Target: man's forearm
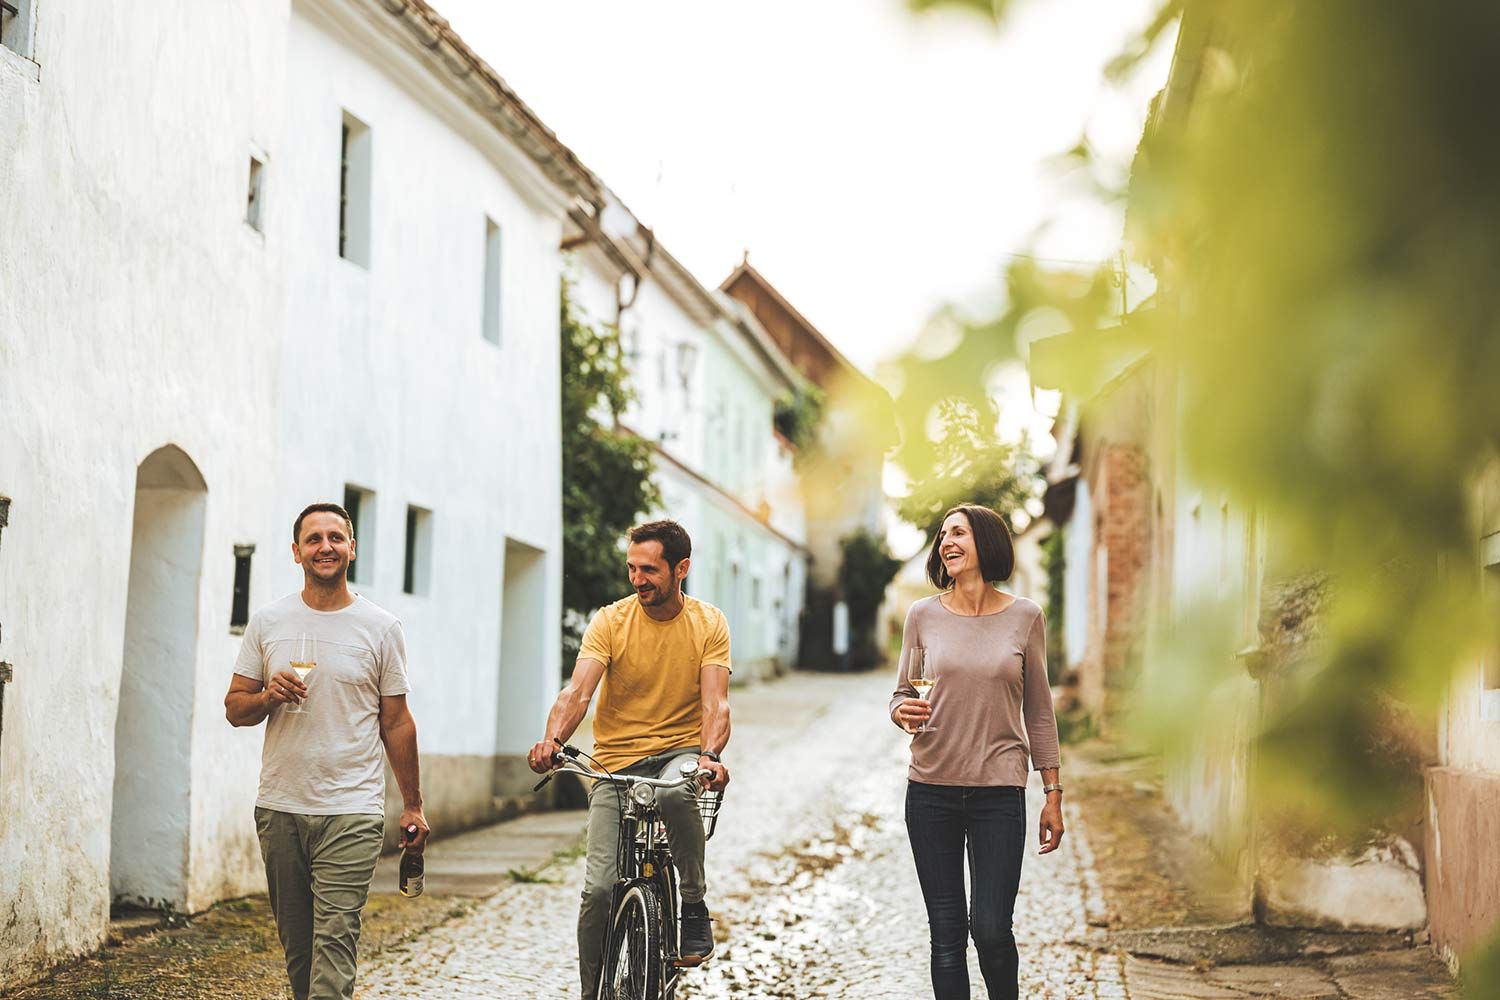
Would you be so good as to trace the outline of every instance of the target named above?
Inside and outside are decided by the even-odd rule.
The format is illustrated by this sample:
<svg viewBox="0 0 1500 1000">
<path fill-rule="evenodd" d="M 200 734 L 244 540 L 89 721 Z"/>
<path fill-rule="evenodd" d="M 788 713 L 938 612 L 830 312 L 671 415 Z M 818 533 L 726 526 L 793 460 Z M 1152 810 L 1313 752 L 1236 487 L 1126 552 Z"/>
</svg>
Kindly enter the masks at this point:
<svg viewBox="0 0 1500 1000">
<path fill-rule="evenodd" d="M 267 691 L 257 692 L 232 692 L 226 698 L 226 716 L 231 725 L 236 727 L 253 726 L 257 725 L 266 719 L 270 712 L 273 703 Z"/>
<path fill-rule="evenodd" d="M 701 749 L 718 754 L 722 753 L 729 740 L 731 731 L 729 707 L 727 701 L 715 706 L 705 707 L 700 736 Z"/>
<path fill-rule="evenodd" d="M 581 723 L 587 712 L 589 700 L 570 686 L 562 691 L 548 715 L 544 739 L 555 740 L 566 743 Z"/>
<path fill-rule="evenodd" d="M 420 786 L 420 772 L 415 723 L 409 719 L 382 731 L 381 735 L 391 767 L 406 807 L 421 808 L 423 801 Z"/>
</svg>

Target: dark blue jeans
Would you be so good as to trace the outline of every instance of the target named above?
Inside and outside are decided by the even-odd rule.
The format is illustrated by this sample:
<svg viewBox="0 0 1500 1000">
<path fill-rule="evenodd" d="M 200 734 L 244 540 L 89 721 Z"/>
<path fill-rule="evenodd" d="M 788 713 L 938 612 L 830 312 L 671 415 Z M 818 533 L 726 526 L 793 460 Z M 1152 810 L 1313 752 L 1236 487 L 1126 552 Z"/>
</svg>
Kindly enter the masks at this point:
<svg viewBox="0 0 1500 1000">
<path fill-rule="evenodd" d="M 931 942 L 931 975 L 935 1000 L 967 1000 L 971 997 L 966 952 L 971 933 L 978 953 L 980 967 L 991 1000 L 1013 1000 L 1018 997 L 1018 954 L 1012 930 L 1012 915 L 1019 885 L 1026 821 L 1024 790 L 1019 787 L 968 787 L 931 785 L 912 781 L 908 784 L 905 813 L 916 869 L 928 914 Z M 967 855 L 973 905 L 966 900 L 963 866 Z"/>
</svg>

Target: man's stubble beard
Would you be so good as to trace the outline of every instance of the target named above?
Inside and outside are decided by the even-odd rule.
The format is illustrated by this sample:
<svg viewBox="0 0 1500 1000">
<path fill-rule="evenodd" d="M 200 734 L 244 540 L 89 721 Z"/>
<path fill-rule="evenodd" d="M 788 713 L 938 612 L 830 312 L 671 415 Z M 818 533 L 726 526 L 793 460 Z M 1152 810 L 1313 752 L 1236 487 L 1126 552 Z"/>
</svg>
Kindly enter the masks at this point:
<svg viewBox="0 0 1500 1000">
<path fill-rule="evenodd" d="M 341 564 L 340 571 L 330 577 L 325 578 L 317 574 L 310 564 L 305 571 L 305 581 L 308 586 L 319 589 L 337 590 L 342 586 L 347 586 L 350 562 L 346 561 Z"/>
<path fill-rule="evenodd" d="M 656 594 L 655 599 L 641 601 L 648 606 L 655 607 L 667 603 L 680 593 L 680 585 L 674 583 L 673 587 L 669 590 L 663 590 L 660 588 L 653 588 L 652 593 Z M 638 591 L 637 595 L 639 600 L 641 596 Z"/>
</svg>

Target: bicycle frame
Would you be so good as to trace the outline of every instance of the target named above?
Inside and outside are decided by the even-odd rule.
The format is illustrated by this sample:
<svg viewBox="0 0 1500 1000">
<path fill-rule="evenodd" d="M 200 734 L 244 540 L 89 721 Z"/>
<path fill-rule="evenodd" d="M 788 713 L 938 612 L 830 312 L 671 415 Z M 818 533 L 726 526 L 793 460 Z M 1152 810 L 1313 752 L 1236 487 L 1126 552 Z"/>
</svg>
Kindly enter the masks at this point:
<svg viewBox="0 0 1500 1000">
<path fill-rule="evenodd" d="M 557 770 L 615 784 L 622 800 L 619 837 L 617 843 L 617 877 L 611 889 L 610 914 L 602 953 L 607 964 L 613 952 L 616 919 L 623 901 L 634 887 L 641 886 L 655 901 L 657 953 L 651 957 L 658 967 L 647 971 L 647 982 L 656 984 L 651 991 L 666 999 L 673 996 L 684 965 L 680 957 L 679 878 L 666 835 L 665 822 L 657 802 L 657 793 L 701 781 L 712 773 L 685 763 L 680 778 L 668 779 L 613 774 L 581 763 L 579 751 L 565 746 L 553 757 L 558 764 Z M 712 838 L 717 810 L 716 802 L 711 810 L 699 807 L 705 823 L 705 840 Z M 602 971 L 599 997 L 607 997 L 609 969 Z"/>
</svg>

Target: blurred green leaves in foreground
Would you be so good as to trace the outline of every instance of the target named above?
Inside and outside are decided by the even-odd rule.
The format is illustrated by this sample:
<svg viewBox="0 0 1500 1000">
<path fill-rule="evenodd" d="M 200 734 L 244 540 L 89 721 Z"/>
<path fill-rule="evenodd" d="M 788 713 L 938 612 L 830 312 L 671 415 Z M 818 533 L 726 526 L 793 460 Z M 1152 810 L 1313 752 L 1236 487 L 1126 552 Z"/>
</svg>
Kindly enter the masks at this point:
<svg viewBox="0 0 1500 1000">
<path fill-rule="evenodd" d="M 1500 70 L 1500 5 L 1476 0 L 1414 3 L 1361 0 L 1188 0 L 1164 7 L 1150 31 L 1181 12 L 1181 38 L 1170 84 L 1155 106 L 1126 191 L 1127 248 L 1157 276 L 1157 295 L 1122 321 L 1108 293 L 1108 275 L 1047 275 L 1025 261 L 1009 272 L 1009 307 L 992 322 L 972 326 L 944 358 L 906 358 L 900 398 L 908 459 L 930 461 L 933 446 L 921 432 L 944 397 L 984 400 L 986 371 L 1015 352 L 1039 313 L 1076 335 L 1065 388 L 1078 401 L 1097 388 L 1112 349 L 1126 342 L 1149 351 L 1158 376 L 1172 383 L 1183 467 L 1201 484 L 1225 490 L 1264 527 L 1267 581 L 1325 581 L 1314 640 L 1298 651 L 1296 671 L 1276 679 L 1255 726 L 1257 800 L 1300 829 L 1353 836 L 1370 825 L 1396 830 L 1420 803 L 1421 767 L 1435 762 L 1436 717 L 1451 682 L 1496 649 L 1494 608 L 1482 601 L 1480 537 L 1500 526 L 1495 510 L 1483 510 L 1500 437 Z M 1208 690 L 1245 666 L 1229 656 L 1236 629 L 1226 624 L 1207 639 L 1183 624 L 1203 645 L 1176 643 L 1177 656 L 1146 670 L 1169 674 L 1176 699 L 1152 714 L 1163 739 L 1219 723 L 1205 710 Z M 1477 991 L 1500 980 L 1500 959 L 1470 962 Z M 1146 43 L 1132 44 L 1111 72 L 1124 74 Z"/>
</svg>

